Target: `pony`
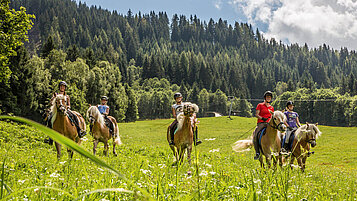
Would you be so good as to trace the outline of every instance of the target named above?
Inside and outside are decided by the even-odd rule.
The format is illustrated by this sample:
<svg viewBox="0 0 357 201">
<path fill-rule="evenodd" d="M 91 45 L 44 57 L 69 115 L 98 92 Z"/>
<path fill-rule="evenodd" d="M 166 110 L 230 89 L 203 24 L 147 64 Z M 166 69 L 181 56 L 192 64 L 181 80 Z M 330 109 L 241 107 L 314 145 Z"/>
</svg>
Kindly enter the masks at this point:
<svg viewBox="0 0 357 201">
<path fill-rule="evenodd" d="M 304 172 L 305 168 L 306 159 L 314 152 L 310 152 L 310 146 L 315 148 L 316 144 L 316 139 L 323 133 L 317 128 L 317 123 L 315 124 L 306 123 L 306 124 L 298 128 L 295 132 L 295 137 L 292 144 L 292 147 L 290 163 L 291 168 L 293 168 L 293 164 L 296 157 L 297 161 L 297 162 L 302 172 Z M 283 134 L 282 133 L 280 136 L 281 140 L 283 136 Z"/>
<path fill-rule="evenodd" d="M 269 112 L 273 115 L 268 123 L 266 130 L 266 132 L 261 138 L 261 146 L 260 150 L 261 156 L 259 159 L 262 168 L 263 166 L 264 168 L 263 158 L 262 156 L 264 155 L 266 159 L 266 162 L 269 169 L 271 165 L 271 161 L 273 158 L 273 162 L 275 168 L 278 160 L 279 160 L 279 165 L 282 166 L 282 158 L 280 152 L 281 146 L 280 139 L 278 135 L 278 130 L 282 132 L 286 130 L 286 126 L 283 121 L 286 121 L 286 117 L 281 111 L 277 111 L 273 112 L 271 111 Z M 259 139 L 259 134 L 258 137 Z"/>
<path fill-rule="evenodd" d="M 55 96 L 52 101 L 51 103 L 50 112 L 52 115 L 51 121 L 52 129 L 60 133 L 66 137 L 74 141 L 79 144 L 81 143 L 81 139 L 79 137 L 76 126 L 73 124 L 68 115 L 68 110 L 66 106 L 67 97 L 61 94 L 55 94 Z M 85 121 L 83 117 L 78 113 L 79 112 L 71 111 L 78 119 L 79 127 L 83 130 L 85 131 L 86 127 Z M 58 160 L 61 156 L 61 146 L 62 145 L 57 142 L 55 142 L 57 153 Z M 73 151 L 69 149 L 67 149 L 67 151 L 71 159 L 73 156 Z"/>
<path fill-rule="evenodd" d="M 187 158 L 190 165 L 191 163 L 191 156 L 193 140 L 193 134 L 195 127 L 196 129 L 197 120 L 195 115 L 199 110 L 198 106 L 195 104 L 189 102 L 185 102 L 184 104 L 183 102 L 183 107 L 182 112 L 181 112 L 177 115 L 177 119 L 178 123 L 176 131 L 174 135 L 174 145 L 169 146 L 172 150 L 176 159 L 175 165 L 178 162 L 182 162 L 186 151 L 187 149 Z M 168 127 L 167 132 L 167 139 L 169 143 L 170 141 L 170 127 Z"/>
<path fill-rule="evenodd" d="M 278 131 L 282 132 L 286 130 L 286 126 L 284 125 L 284 121 L 286 121 L 286 116 L 280 111 L 276 111 L 274 112 L 270 111 L 272 116 L 266 127 L 265 134 L 262 136 L 260 141 L 261 147 L 259 151 L 261 156 L 259 159 L 262 168 L 264 167 L 263 156 L 265 156 L 267 165 L 270 169 L 271 163 L 272 159 L 275 168 L 278 160 L 281 167 L 282 165 L 282 158 L 280 152 L 281 146 L 280 142 L 280 138 L 278 135 Z M 251 150 L 249 148 L 253 146 L 252 140 L 247 139 L 245 140 L 240 140 L 236 142 L 232 147 L 234 151 L 239 152 Z M 260 134 L 257 135 L 258 141 L 260 137 Z M 274 157 L 271 156 L 274 155 Z"/>
<path fill-rule="evenodd" d="M 93 152 L 95 156 L 96 152 L 97 146 L 99 142 L 103 142 L 104 144 L 104 155 L 108 155 L 107 154 L 109 147 L 108 142 L 112 137 L 113 141 L 113 153 L 116 157 L 117 155 L 115 148 L 117 144 L 118 146 L 122 144 L 119 134 L 119 130 L 117 122 L 115 118 L 111 116 L 107 117 L 112 121 L 114 130 L 113 135 L 109 132 L 109 128 L 106 126 L 104 118 L 96 106 L 90 106 L 88 110 L 87 111 L 86 115 L 92 127 L 92 135 L 94 139 L 93 142 Z"/>
</svg>

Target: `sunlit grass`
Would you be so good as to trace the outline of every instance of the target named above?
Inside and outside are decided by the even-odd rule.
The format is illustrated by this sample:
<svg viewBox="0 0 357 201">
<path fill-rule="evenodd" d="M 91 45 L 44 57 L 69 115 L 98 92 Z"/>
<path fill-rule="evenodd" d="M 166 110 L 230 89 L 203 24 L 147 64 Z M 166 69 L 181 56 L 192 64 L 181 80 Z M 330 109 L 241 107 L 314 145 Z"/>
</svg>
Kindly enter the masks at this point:
<svg viewBox="0 0 357 201">
<path fill-rule="evenodd" d="M 160 200 L 216 200 L 220 199 L 249 200 L 300 200 L 304 198 L 308 200 L 356 200 L 357 159 L 355 154 L 357 147 L 355 137 L 357 133 L 357 128 L 343 128 L 318 126 L 323 133 L 318 140 L 314 155 L 308 158 L 305 174 L 298 169 L 292 169 L 285 167 L 276 171 L 261 169 L 258 161 L 253 160 L 253 151 L 239 153 L 233 152 L 231 146 L 236 140 L 243 139 L 249 136 L 255 124 L 255 119 L 235 117 L 231 121 L 225 117 L 218 118 L 200 118 L 199 137 L 204 143 L 196 147 L 193 154 L 192 167 L 185 163 L 177 168 L 171 166 L 174 160 L 173 155 L 166 141 L 166 128 L 172 120 L 141 121 L 134 123 L 125 123 L 119 124 L 121 137 L 124 145 L 117 148 L 118 156 L 111 154 L 107 157 L 103 156 L 103 143 L 98 148 L 98 158 L 122 174 L 126 178 L 145 190 L 154 198 Z M 1 167 L 4 161 L 4 180 L 6 184 L 13 192 L 4 189 L 4 196 L 8 196 L 14 199 L 44 200 L 55 199 L 59 200 L 85 197 L 90 200 L 125 200 L 142 199 L 138 194 L 130 192 L 138 192 L 135 187 L 117 175 L 100 167 L 90 160 L 76 153 L 71 161 L 66 154 L 57 162 L 55 147 L 42 143 L 46 135 L 32 127 L 12 122 L 0 122 L 0 155 Z M 92 148 L 91 136 L 87 135 L 87 140 L 82 143 L 83 148 L 91 152 Z M 192 175 L 187 174 L 188 169 L 192 171 Z M 63 192 L 55 190 L 60 188 Z"/>
</svg>

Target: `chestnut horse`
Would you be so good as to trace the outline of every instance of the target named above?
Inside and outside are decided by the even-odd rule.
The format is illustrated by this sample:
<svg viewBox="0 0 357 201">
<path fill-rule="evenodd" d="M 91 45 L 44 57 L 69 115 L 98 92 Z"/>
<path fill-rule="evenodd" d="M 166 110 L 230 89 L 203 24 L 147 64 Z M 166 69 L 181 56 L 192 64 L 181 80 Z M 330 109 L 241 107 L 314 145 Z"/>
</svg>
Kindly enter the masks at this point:
<svg viewBox="0 0 357 201">
<path fill-rule="evenodd" d="M 183 112 L 182 112 L 177 115 L 177 119 L 178 123 L 176 131 L 174 135 L 174 145 L 171 145 L 170 147 L 175 155 L 176 161 L 175 163 L 180 162 L 182 162 L 184 157 L 185 152 L 187 149 L 187 158 L 189 163 L 191 164 L 191 156 L 193 140 L 193 133 L 196 126 L 197 119 L 196 118 L 195 113 L 197 113 L 199 109 L 197 105 L 187 102 L 183 104 Z M 170 140 L 170 127 L 168 127 L 167 132 L 167 137 L 168 143 Z"/>
<path fill-rule="evenodd" d="M 93 150 L 94 156 L 96 153 L 96 149 L 99 142 L 103 142 L 104 144 L 104 155 L 108 155 L 107 154 L 109 147 L 108 142 L 112 137 L 113 141 L 113 153 L 116 157 L 117 155 L 115 148 L 116 145 L 121 145 L 122 143 L 119 136 L 119 130 L 117 122 L 115 118 L 111 116 L 107 117 L 112 121 L 114 130 L 113 135 L 109 132 L 109 128 L 106 126 L 104 117 L 103 117 L 96 106 L 90 106 L 88 110 L 87 111 L 87 117 L 92 127 L 92 134 L 94 139 L 93 142 Z"/>
<path fill-rule="evenodd" d="M 60 133 L 66 137 L 73 140 L 74 141 L 79 144 L 80 144 L 81 140 L 79 137 L 76 126 L 72 123 L 68 116 L 68 110 L 66 106 L 66 96 L 59 94 L 58 93 L 52 101 L 52 104 L 50 110 L 50 111 L 52 115 L 51 122 L 53 130 L 54 130 Z M 85 131 L 86 127 L 85 121 L 83 117 L 77 112 L 73 111 L 70 111 L 77 116 L 79 125 L 82 130 Z M 57 142 L 55 142 L 57 153 L 58 160 L 61 156 L 61 146 L 62 145 Z M 68 153 L 71 159 L 73 156 L 73 151 L 69 149 L 67 149 Z"/>
<path fill-rule="evenodd" d="M 266 132 L 261 138 L 261 146 L 260 150 L 261 156 L 259 159 L 262 168 L 263 167 L 264 167 L 263 159 L 263 155 L 265 156 L 267 165 L 269 169 L 271 165 L 271 161 L 273 158 L 274 167 L 276 167 L 277 161 L 278 159 L 279 161 L 280 166 L 282 166 L 282 158 L 280 152 L 281 146 L 280 142 L 280 138 L 278 135 L 278 130 L 283 132 L 286 130 L 286 126 L 284 124 L 284 120 L 286 120 L 286 116 L 280 111 L 274 111 L 276 112 L 269 111 L 272 115 L 272 116 L 266 128 L 265 132 Z M 261 137 L 259 133 L 257 141 Z"/>
<path fill-rule="evenodd" d="M 315 148 L 316 144 L 316 139 L 322 134 L 319 129 L 318 130 L 317 124 L 312 124 L 306 123 L 306 124 L 298 128 L 295 132 L 295 137 L 292 146 L 292 152 L 290 162 L 291 169 L 293 164 L 296 157 L 299 166 L 302 171 L 303 172 L 304 172 L 306 160 L 311 154 L 310 150 L 310 146 Z"/>
</svg>

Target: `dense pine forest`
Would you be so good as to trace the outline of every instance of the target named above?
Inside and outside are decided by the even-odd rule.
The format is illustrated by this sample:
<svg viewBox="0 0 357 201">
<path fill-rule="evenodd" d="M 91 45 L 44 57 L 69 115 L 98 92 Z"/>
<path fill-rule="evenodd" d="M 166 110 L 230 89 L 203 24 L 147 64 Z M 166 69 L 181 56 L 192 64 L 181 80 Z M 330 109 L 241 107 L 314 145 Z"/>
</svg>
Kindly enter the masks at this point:
<svg viewBox="0 0 357 201">
<path fill-rule="evenodd" d="M 234 96 L 233 109 L 239 116 L 251 116 L 252 107 L 257 103 L 249 99 L 261 99 L 264 92 L 271 89 L 277 97 L 274 106 L 282 110 L 287 99 L 296 100 L 296 109 L 301 115 L 302 121 L 312 121 L 330 125 L 357 126 L 357 52 L 343 48 L 335 50 L 324 44 L 317 48 L 311 48 L 306 45 L 291 44 L 287 45 L 273 39 L 265 39 L 263 35 L 246 23 L 229 24 L 220 18 L 216 23 L 212 18 L 207 22 L 199 19 L 195 16 L 174 15 L 169 17 L 165 12 L 133 13 L 129 10 L 125 15 L 115 11 L 111 12 L 95 6 L 89 7 L 85 4 L 69 0 L 13 0 L 9 6 L 17 10 L 22 6 L 26 8 L 28 13 L 35 15 L 34 24 L 29 33 L 29 42 L 17 49 L 17 55 L 10 58 L 9 66 L 12 73 L 10 79 L 0 87 L 0 105 L 2 113 L 12 113 L 37 120 L 41 119 L 41 113 L 47 106 L 52 93 L 57 90 L 57 85 L 60 80 L 65 80 L 69 85 L 72 108 L 84 114 L 89 104 L 98 104 L 100 96 L 107 95 L 110 99 L 111 114 L 121 121 L 134 121 L 138 119 L 170 118 L 170 106 L 173 102 L 172 94 L 179 91 L 185 96 L 184 100 L 195 102 L 200 106 L 200 116 L 205 116 L 210 111 L 227 114 L 230 103 L 226 96 Z M 323 99 L 328 101 L 314 101 Z"/>
</svg>

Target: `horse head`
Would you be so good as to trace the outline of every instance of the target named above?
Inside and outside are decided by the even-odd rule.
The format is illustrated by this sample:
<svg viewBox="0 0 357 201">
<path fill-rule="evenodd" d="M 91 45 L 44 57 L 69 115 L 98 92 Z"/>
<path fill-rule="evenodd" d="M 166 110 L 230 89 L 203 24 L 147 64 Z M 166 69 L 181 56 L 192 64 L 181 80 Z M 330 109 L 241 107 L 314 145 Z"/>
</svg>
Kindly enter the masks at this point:
<svg viewBox="0 0 357 201">
<path fill-rule="evenodd" d="M 322 134 L 318 128 L 317 126 L 317 122 L 316 124 L 310 124 L 306 122 L 306 127 L 304 131 L 303 132 L 305 136 L 305 141 L 311 145 L 313 147 L 317 146 L 316 145 L 316 139 Z"/>
<path fill-rule="evenodd" d="M 57 111 L 58 111 L 63 115 L 65 115 L 67 111 L 66 102 L 67 102 L 66 98 L 67 97 L 61 94 L 58 95 L 55 95 L 55 105 L 57 109 Z"/>
<path fill-rule="evenodd" d="M 187 102 L 189 103 L 185 103 L 183 106 L 183 112 L 185 116 L 187 116 L 191 117 L 193 114 L 198 112 L 199 110 L 198 106 L 195 104 L 191 103 Z"/>
<path fill-rule="evenodd" d="M 284 121 L 286 121 L 286 117 L 281 111 L 277 111 L 273 112 L 269 110 L 269 111 L 272 115 L 271 120 L 270 118 L 269 124 L 274 128 L 282 132 L 285 132 L 286 128 L 287 128 L 285 124 L 284 125 Z"/>
</svg>

